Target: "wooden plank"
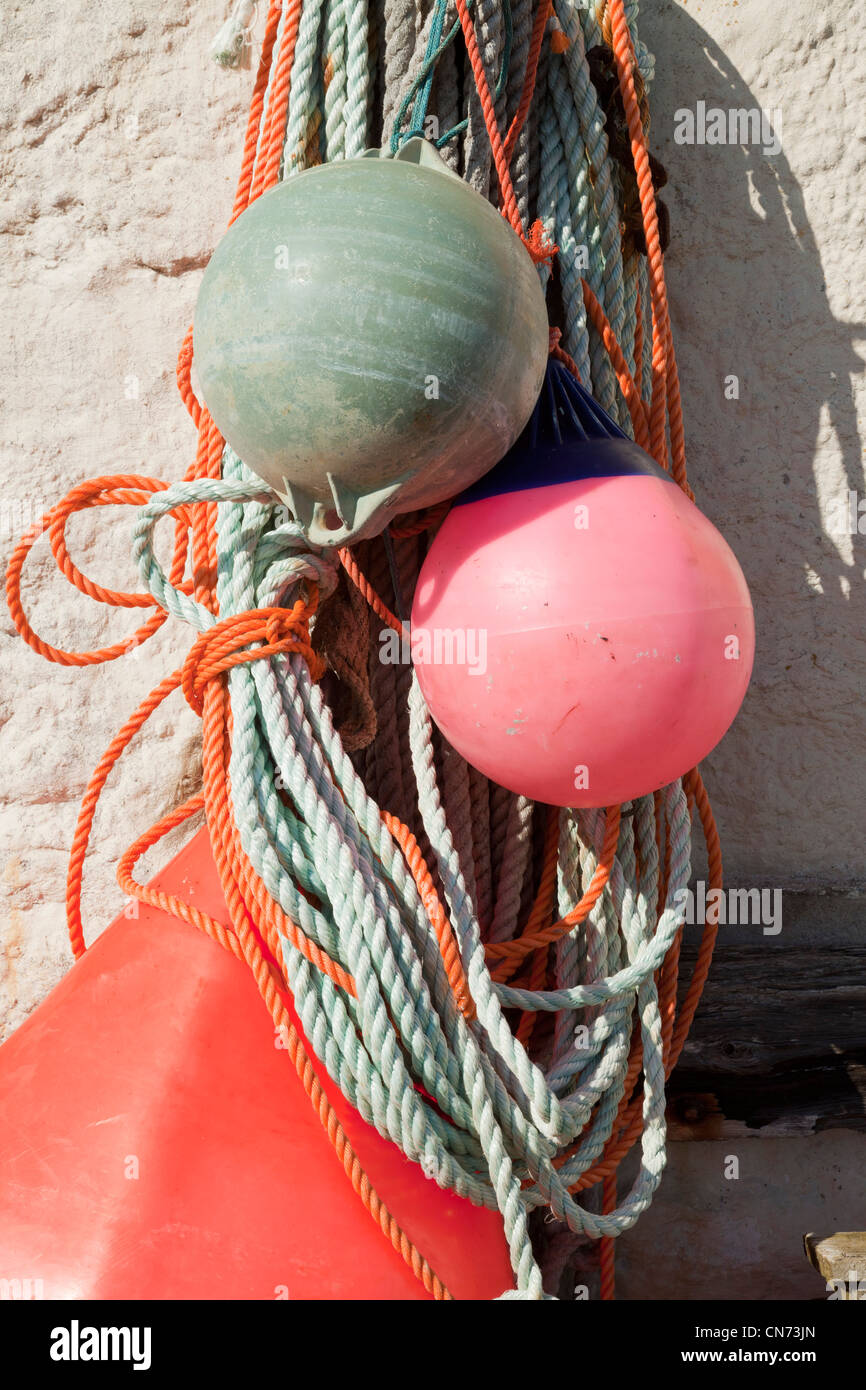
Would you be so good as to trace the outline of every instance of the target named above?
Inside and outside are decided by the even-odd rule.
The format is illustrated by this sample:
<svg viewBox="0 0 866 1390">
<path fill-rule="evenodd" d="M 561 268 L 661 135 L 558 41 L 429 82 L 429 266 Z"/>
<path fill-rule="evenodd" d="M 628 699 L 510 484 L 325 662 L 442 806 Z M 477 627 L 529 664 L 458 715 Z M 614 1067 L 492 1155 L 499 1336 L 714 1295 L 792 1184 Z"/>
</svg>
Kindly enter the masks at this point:
<svg viewBox="0 0 866 1390">
<path fill-rule="evenodd" d="M 866 1298 L 866 1232 L 840 1232 L 821 1238 L 809 1232 L 804 1237 L 804 1246 L 807 1259 L 825 1281 L 825 1287 L 831 1299 L 843 1301 L 860 1301 Z"/>
<path fill-rule="evenodd" d="M 713 1139 L 742 1136 L 805 1135 L 837 1127 L 866 1131 L 866 949 L 849 940 L 824 942 L 800 930 L 794 942 L 762 937 L 757 927 L 751 941 L 726 940 L 723 928 L 701 1004 L 678 1066 L 668 1085 L 670 1134 L 672 1139 Z M 689 941 L 682 951 L 681 986 L 686 987 L 696 955 L 695 941 Z"/>
</svg>

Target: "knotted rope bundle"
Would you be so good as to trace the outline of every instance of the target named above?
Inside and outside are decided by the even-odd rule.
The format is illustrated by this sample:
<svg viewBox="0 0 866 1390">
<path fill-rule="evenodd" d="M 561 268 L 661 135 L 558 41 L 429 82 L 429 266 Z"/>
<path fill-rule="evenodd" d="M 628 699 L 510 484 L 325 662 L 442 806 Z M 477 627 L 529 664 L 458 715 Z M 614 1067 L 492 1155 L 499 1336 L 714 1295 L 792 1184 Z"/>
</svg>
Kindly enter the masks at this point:
<svg viewBox="0 0 866 1390">
<path fill-rule="evenodd" d="M 246 962 L 351 1181 L 381 1228 L 436 1298 L 449 1293 L 374 1192 L 319 1086 L 312 1062 L 285 1006 L 291 995 L 313 1052 L 360 1114 L 441 1185 L 502 1214 L 519 1298 L 545 1296 L 527 1219 L 544 1207 L 573 1231 L 602 1240 L 602 1296 L 613 1297 L 612 1241 L 648 1207 L 664 1169 L 664 1083 L 683 1045 L 708 967 L 716 928 L 707 926 L 695 971 L 677 1016 L 678 955 L 694 821 L 707 837 L 710 884 L 721 885 L 721 852 L 699 772 L 624 807 L 569 812 L 534 805 L 487 782 L 446 746 L 432 724 L 412 670 L 378 660 L 382 623 L 402 632 L 401 613 L 442 510 L 394 525 L 392 546 L 373 541 L 341 555 L 311 549 L 302 532 L 222 439 L 191 387 L 191 332 L 177 361 L 180 392 L 198 430 L 198 455 L 181 484 L 133 476 L 98 478 L 73 490 L 22 541 L 9 564 L 6 595 L 20 634 L 47 659 L 83 665 L 114 659 L 150 636 L 170 614 L 198 634 L 182 666 L 152 691 L 106 750 L 86 792 L 72 849 L 67 896 L 70 936 L 76 956 L 84 950 L 80 897 L 83 863 L 99 793 L 122 751 L 157 705 L 179 688 L 203 722 L 203 790 L 141 837 L 120 862 L 123 890 L 192 922 Z M 355 157 L 367 146 L 432 132 L 452 167 L 499 204 L 547 280 L 556 276 L 564 314 L 551 343 L 611 413 L 687 489 L 681 412 L 643 107 L 653 64 L 634 33 L 637 3 L 611 0 L 592 13 L 564 0 L 442 0 L 414 5 L 399 0 L 271 0 L 253 94 L 233 219 L 273 183 L 319 161 Z M 131 640 L 91 653 L 64 653 L 33 633 L 19 600 L 21 569 L 42 528 L 65 577 L 100 602 L 155 610 Z M 232 927 L 133 880 L 134 864 L 162 835 L 204 809 Z M 317 648 L 317 616 L 345 595 L 347 581 L 370 603 L 368 687 L 377 727 L 343 742 L 327 692 L 337 661 Z M 74 511 L 107 504 L 137 507 L 134 549 L 146 593 L 113 593 L 85 579 L 67 554 L 63 528 Z M 619 105 L 604 111 L 586 57 L 601 48 L 616 75 Z M 647 255 L 625 242 L 622 215 L 627 179 L 636 183 Z M 219 61 L 235 60 L 251 6 L 241 3 L 218 38 Z M 637 1141 L 643 1158 L 631 1190 L 617 1199 L 615 1168 Z M 167 574 L 153 553 L 155 528 L 168 516 L 175 522 L 175 549 Z M 634 168 L 624 171 L 609 154 L 610 120 L 627 127 Z M 580 1195 L 602 1184 L 601 1210 Z"/>
</svg>

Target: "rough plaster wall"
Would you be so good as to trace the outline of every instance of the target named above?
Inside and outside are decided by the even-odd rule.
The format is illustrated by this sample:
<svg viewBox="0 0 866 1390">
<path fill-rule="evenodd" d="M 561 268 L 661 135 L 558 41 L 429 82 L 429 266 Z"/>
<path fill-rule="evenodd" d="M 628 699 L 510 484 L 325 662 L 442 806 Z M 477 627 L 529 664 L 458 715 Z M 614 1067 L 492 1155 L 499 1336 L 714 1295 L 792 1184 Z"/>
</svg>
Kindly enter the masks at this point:
<svg viewBox="0 0 866 1390">
<path fill-rule="evenodd" d="M 658 56 L 652 143 L 671 176 L 665 195 L 674 225 L 667 272 L 681 368 L 692 477 L 700 501 L 734 544 L 751 584 L 758 617 L 758 666 L 743 714 L 707 768 L 731 877 L 742 883 L 858 887 L 865 880 L 860 852 L 864 789 L 864 539 L 826 535 L 831 501 L 864 490 L 856 413 L 866 312 L 862 253 L 866 108 L 866 38 L 853 7 L 836 7 L 829 19 L 809 0 L 647 4 L 641 33 Z M 154 0 L 49 0 L 40 7 L 6 1 L 0 107 L 4 185 L 0 327 L 3 337 L 0 544 L 3 563 L 20 528 L 15 503 L 50 502 L 82 478 L 121 470 L 177 479 L 189 463 L 195 438 L 174 386 L 174 356 L 190 319 L 200 275 L 230 212 L 251 73 L 216 69 L 206 50 L 227 9 L 222 0 L 168 8 Z M 172 625 L 132 658 L 84 672 L 47 665 L 23 646 L 2 617 L 0 876 L 3 888 L 0 1027 L 15 1028 L 68 965 L 62 905 L 67 851 L 86 778 L 121 721 L 184 653 L 188 637 Z M 198 775 L 198 723 L 176 695 L 152 721 L 112 777 L 99 814 L 86 878 L 85 919 L 92 934 L 121 904 L 113 876 L 118 855 L 137 833 L 189 793 Z M 135 614 L 106 611 L 68 588 L 45 557 L 44 541 L 28 570 L 26 594 L 38 632 L 65 647 L 93 647 L 131 633 Z M 781 111 L 782 153 L 769 161 L 753 149 L 675 145 L 674 111 L 698 102 Z M 116 587 L 134 586 L 127 515 L 72 525 L 73 553 L 90 576 Z M 704 1145 L 680 1145 L 657 1209 L 661 1220 L 710 1181 Z M 640 1297 L 637 1271 L 654 1250 L 650 1217 L 625 1253 L 624 1279 Z M 775 1158 L 792 1169 L 810 1162 L 811 1147 L 787 1144 Z M 740 377 L 740 401 L 724 400 L 723 382 L 729 372 Z M 837 1162 L 853 1165 L 853 1139 L 841 1136 Z"/>
<path fill-rule="evenodd" d="M 231 212 L 252 73 L 221 70 L 207 54 L 224 14 L 223 0 L 167 7 L 154 0 L 51 0 L 46 6 L 6 5 L 1 101 L 5 196 L 2 212 L 2 483 L 2 565 L 20 529 L 14 499 L 54 501 L 81 479 L 121 471 L 173 479 L 181 477 L 195 452 L 195 432 L 177 394 L 173 364 L 195 302 L 200 275 Z M 116 730 L 144 696 L 181 658 L 189 637 L 174 624 L 123 660 L 85 671 L 47 664 L 15 638 L 4 604 L 2 623 L 0 874 L 5 895 L 0 962 L 0 1012 L 6 1032 L 15 1027 L 68 966 L 63 905 L 67 853 L 86 780 Z M 98 817 L 86 875 L 85 922 L 93 934 L 123 905 L 115 879 L 116 860 L 135 836 L 194 789 L 199 767 L 199 722 L 175 695 L 152 720 L 112 775 Z M 43 539 L 27 570 L 26 598 L 37 632 L 61 647 L 91 648 L 129 635 L 138 614 L 103 608 L 75 591 L 58 574 Z M 69 530 L 73 555 L 89 576 L 115 588 L 138 588 L 130 553 L 130 511 L 105 511 L 75 520 Z"/>
<path fill-rule="evenodd" d="M 866 179 L 866 36 L 857 7 L 816 5 L 813 0 L 691 0 L 687 6 L 663 1 L 645 6 L 642 35 L 657 56 L 651 145 L 668 170 L 672 236 L 666 267 L 681 376 L 691 481 L 702 506 L 730 539 L 750 582 L 757 622 L 757 668 L 742 713 L 729 735 L 705 764 L 705 776 L 720 824 L 726 867 L 734 882 L 782 886 L 866 886 L 862 847 L 866 777 L 863 695 L 866 690 L 866 537 L 828 536 L 832 504 L 852 490 L 864 499 L 862 424 L 866 394 L 862 364 L 866 337 L 866 261 L 863 250 Z M 726 109 L 759 107 L 772 115 L 783 149 L 771 159 L 753 147 L 676 145 L 674 112 L 699 102 Z M 725 400 L 724 377 L 739 377 L 740 399 Z"/>
</svg>

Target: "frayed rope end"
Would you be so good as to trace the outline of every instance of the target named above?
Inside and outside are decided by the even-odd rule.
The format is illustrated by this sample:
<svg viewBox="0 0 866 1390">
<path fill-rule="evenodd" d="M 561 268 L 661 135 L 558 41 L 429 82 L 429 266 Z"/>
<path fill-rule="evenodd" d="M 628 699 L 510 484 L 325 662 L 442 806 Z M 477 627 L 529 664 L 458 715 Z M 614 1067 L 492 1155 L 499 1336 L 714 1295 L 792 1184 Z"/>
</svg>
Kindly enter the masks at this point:
<svg viewBox="0 0 866 1390">
<path fill-rule="evenodd" d="M 550 266 L 553 258 L 559 250 L 558 246 L 547 239 L 541 219 L 537 219 L 532 225 L 527 236 L 521 238 L 529 254 L 536 265 L 545 264 Z"/>
<path fill-rule="evenodd" d="M 215 37 L 210 48 L 210 57 L 222 66 L 228 68 L 238 68 L 241 64 L 244 49 L 251 44 L 250 30 L 255 18 L 256 0 L 237 0 L 231 13 Z"/>
</svg>

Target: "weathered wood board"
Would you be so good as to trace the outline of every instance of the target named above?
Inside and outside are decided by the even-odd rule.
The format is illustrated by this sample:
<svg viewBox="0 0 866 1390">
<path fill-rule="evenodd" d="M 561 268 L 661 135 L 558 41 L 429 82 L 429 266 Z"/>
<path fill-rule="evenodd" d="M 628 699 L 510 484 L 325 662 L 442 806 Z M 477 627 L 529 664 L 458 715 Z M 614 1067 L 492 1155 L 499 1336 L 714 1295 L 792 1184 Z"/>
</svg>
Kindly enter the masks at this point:
<svg viewBox="0 0 866 1390">
<path fill-rule="evenodd" d="M 668 1084 L 668 1117 L 671 1139 L 709 1139 L 747 1134 L 757 1136 L 806 1135 L 837 1127 L 866 1131 L 866 903 L 847 896 L 836 901 L 826 895 L 786 894 L 785 926 L 777 936 L 764 936 L 761 927 L 720 928 L 717 948 L 700 1007 L 678 1065 Z M 696 955 L 696 933 L 689 932 L 681 954 L 681 990 L 686 987 Z"/>
</svg>

